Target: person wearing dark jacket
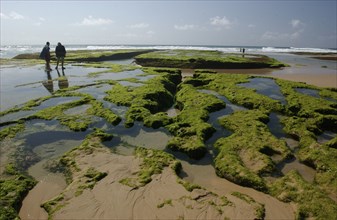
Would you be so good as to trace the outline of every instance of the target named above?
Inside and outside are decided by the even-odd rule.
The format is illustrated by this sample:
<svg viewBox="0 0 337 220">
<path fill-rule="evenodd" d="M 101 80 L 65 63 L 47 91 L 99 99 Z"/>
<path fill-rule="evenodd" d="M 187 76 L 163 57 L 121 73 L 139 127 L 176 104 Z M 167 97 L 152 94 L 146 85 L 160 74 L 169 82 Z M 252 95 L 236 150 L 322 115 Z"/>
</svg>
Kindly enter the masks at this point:
<svg viewBox="0 0 337 220">
<path fill-rule="evenodd" d="M 46 62 L 46 71 L 51 71 L 50 62 L 51 57 L 50 56 L 50 43 L 48 42 L 46 42 L 46 44 L 43 48 L 39 56 L 40 58 L 45 60 Z"/>
<path fill-rule="evenodd" d="M 61 60 L 62 69 L 65 69 L 64 64 L 64 58 L 66 55 L 66 50 L 64 46 L 59 42 L 55 49 L 55 53 L 57 58 L 57 64 L 55 68 L 56 69 L 58 69 L 59 61 Z"/>
</svg>

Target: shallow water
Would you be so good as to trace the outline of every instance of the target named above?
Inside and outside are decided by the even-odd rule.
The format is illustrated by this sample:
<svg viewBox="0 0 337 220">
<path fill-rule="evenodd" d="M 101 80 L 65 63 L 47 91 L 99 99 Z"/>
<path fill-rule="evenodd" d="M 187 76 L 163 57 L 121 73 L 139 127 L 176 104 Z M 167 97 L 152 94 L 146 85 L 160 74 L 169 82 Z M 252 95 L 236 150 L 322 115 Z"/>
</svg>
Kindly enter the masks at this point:
<svg viewBox="0 0 337 220">
<path fill-rule="evenodd" d="M 39 106 L 33 107 L 33 110 L 41 110 L 46 108 L 55 106 L 68 103 L 79 100 L 82 98 L 80 97 L 57 97 L 55 98 L 51 98 L 41 103 Z"/>
<path fill-rule="evenodd" d="M 314 97 L 315 98 L 321 98 L 329 101 L 336 102 L 337 102 L 337 100 L 327 97 L 324 97 L 320 96 L 319 92 L 318 90 L 303 88 L 295 88 L 295 91 L 299 92 L 299 93 Z"/>
<path fill-rule="evenodd" d="M 324 131 L 323 133 L 317 136 L 317 142 L 321 144 L 323 144 L 329 141 L 337 136 L 337 133 L 336 132 L 328 131 Z"/>
<path fill-rule="evenodd" d="M 135 59 L 131 58 L 133 59 L 129 59 L 115 60 L 105 61 L 103 62 L 110 63 L 124 65 L 129 65 L 134 63 L 135 61 Z"/>
<path fill-rule="evenodd" d="M 291 68 L 284 68 L 280 70 L 276 70 L 275 73 L 279 74 L 300 73 L 322 74 L 331 73 L 336 73 L 337 68 L 336 63 L 336 61 L 326 60 L 315 59 L 305 55 L 300 55 L 284 53 L 270 53 L 267 55 L 291 66 Z"/>
<path fill-rule="evenodd" d="M 123 146 L 128 147 L 138 147 L 136 146 L 155 149 L 164 150 L 171 136 L 167 130 L 163 128 L 156 129 L 145 127 L 140 122 L 136 122 L 131 128 L 125 128 L 121 122 L 117 127 L 112 127 L 108 125 L 104 127 L 109 129 L 109 133 L 112 133 L 114 137 L 111 141 L 104 142 L 104 145 L 113 149 L 115 146 L 119 147 Z"/>
<path fill-rule="evenodd" d="M 281 92 L 279 87 L 275 82 L 273 79 L 263 78 L 253 78 L 247 83 L 242 83 L 237 85 L 242 86 L 244 86 L 243 87 L 255 89 L 257 93 L 270 97 L 272 99 L 279 101 L 283 104 L 285 104 L 287 103 L 285 99 L 285 98 Z"/>
<path fill-rule="evenodd" d="M 30 111 L 21 111 L 8 114 L 4 116 L 1 116 L 0 119 L 0 123 L 3 123 L 11 121 L 16 121 L 22 118 L 24 118 L 34 114 L 35 113 L 37 112 L 33 110 L 28 110 Z"/>
<path fill-rule="evenodd" d="M 216 141 L 218 139 L 222 137 L 227 137 L 231 135 L 233 133 L 226 129 L 221 126 L 218 121 L 219 118 L 229 115 L 236 111 L 246 110 L 246 108 L 232 103 L 224 96 L 221 95 L 216 92 L 209 90 L 199 90 L 197 91 L 203 92 L 207 94 L 212 94 L 214 95 L 221 100 L 226 103 L 226 107 L 225 108 L 215 112 L 213 112 L 209 114 L 209 118 L 207 122 L 211 124 L 216 130 L 212 137 L 206 141 L 207 146 L 210 148 Z"/>
<path fill-rule="evenodd" d="M 0 88 L 1 98 L 1 106 L 0 111 L 3 111 L 33 99 L 35 99 L 50 95 L 51 93 L 63 88 L 76 85 L 82 85 L 92 83 L 93 80 L 88 78 L 87 74 L 91 72 L 104 71 L 100 68 L 83 68 L 85 67 L 66 65 L 67 69 L 62 72 L 54 70 L 50 72 L 44 72 L 44 65 L 34 65 L 36 66 L 21 67 L 1 68 L 1 84 Z"/>
<path fill-rule="evenodd" d="M 279 164 L 277 167 L 285 176 L 288 172 L 294 170 L 298 171 L 301 176 L 307 181 L 311 183 L 312 183 L 315 177 L 316 172 L 315 169 L 312 168 L 302 163 L 301 164 L 297 158 L 293 158 L 291 159 Z"/>
</svg>

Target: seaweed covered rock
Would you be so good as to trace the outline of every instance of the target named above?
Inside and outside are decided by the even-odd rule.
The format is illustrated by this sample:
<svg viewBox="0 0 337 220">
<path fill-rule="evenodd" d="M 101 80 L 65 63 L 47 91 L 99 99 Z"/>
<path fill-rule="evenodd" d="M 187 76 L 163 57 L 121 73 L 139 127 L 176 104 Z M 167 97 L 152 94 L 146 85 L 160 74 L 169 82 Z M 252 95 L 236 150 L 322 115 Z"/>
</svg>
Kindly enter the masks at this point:
<svg viewBox="0 0 337 220">
<path fill-rule="evenodd" d="M 226 69 L 241 68 L 275 68 L 282 67 L 286 66 L 286 65 L 272 58 L 262 55 L 255 55 L 251 54 L 249 55 L 241 56 L 241 54 L 226 54 L 219 51 L 207 51 L 185 50 L 171 50 L 169 51 L 156 51 L 149 53 L 142 54 L 135 57 L 136 63 L 143 66 L 152 67 L 161 67 L 184 68 L 202 69 L 209 68 L 216 69 L 221 68 Z"/>
<path fill-rule="evenodd" d="M 264 112 L 257 110 L 250 110 L 246 111 L 238 111 L 226 117 L 220 118 L 220 124 L 234 133 L 230 137 L 220 139 L 215 143 L 215 147 L 220 151 L 215 160 L 215 168 L 218 175 L 241 185 L 248 186 L 259 190 L 266 191 L 267 189 L 262 175 L 271 174 L 275 169 L 275 165 L 270 157 L 274 154 L 280 155 L 283 160 L 291 156 L 290 150 L 287 147 L 285 142 L 277 138 L 271 134 L 266 124 L 269 118 Z"/>
<path fill-rule="evenodd" d="M 37 182 L 30 177 L 24 174 L 20 173 L 16 167 L 12 164 L 7 164 L 5 168 L 5 174 L 4 174 L 6 178 L 2 178 L 0 181 L 0 199 L 1 203 L 0 208 L 0 219 L 19 219 L 18 214 L 22 204 L 23 200 L 30 190 L 35 186 L 36 183 Z"/>
<path fill-rule="evenodd" d="M 290 171 L 287 175 L 278 180 L 270 186 L 270 191 L 272 195 L 285 202 L 296 202 L 299 206 L 297 213 L 297 219 L 313 218 L 318 219 L 337 219 L 337 204 L 324 192 L 318 187 L 308 183 L 295 171 Z"/>
<path fill-rule="evenodd" d="M 134 121 L 146 121 L 146 125 L 157 128 L 170 122 L 167 115 L 157 114 L 167 109 L 173 105 L 174 99 L 174 95 L 176 88 L 177 78 L 179 79 L 181 76 L 179 71 L 171 72 L 167 73 L 162 71 L 157 72 L 153 71 L 149 72 L 157 75 L 153 78 L 149 79 L 143 86 L 137 87 L 126 87 L 119 84 L 114 85 L 111 90 L 108 91 L 105 100 L 112 102 L 118 105 L 130 106 L 126 114 L 126 126 L 129 127 L 133 125 Z M 159 122 L 160 119 L 162 123 Z"/>
<path fill-rule="evenodd" d="M 181 111 L 179 115 L 174 118 L 174 122 L 166 127 L 175 136 L 168 143 L 169 148 L 187 153 L 191 157 L 197 159 L 203 157 L 206 152 L 204 141 L 211 137 L 211 136 L 215 130 L 211 125 L 207 123 L 209 113 L 213 111 L 219 110 L 225 107 L 225 103 L 213 95 L 200 92 L 194 87 L 192 85 L 184 83 L 179 86 L 179 90 L 176 96 L 176 105 Z"/>
</svg>

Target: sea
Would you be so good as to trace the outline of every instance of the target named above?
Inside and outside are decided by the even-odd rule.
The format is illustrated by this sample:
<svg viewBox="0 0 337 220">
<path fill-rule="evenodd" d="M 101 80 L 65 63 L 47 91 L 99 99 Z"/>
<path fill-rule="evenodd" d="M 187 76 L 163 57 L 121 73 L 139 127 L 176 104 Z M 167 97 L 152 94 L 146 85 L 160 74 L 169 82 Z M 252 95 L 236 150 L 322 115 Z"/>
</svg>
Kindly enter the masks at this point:
<svg viewBox="0 0 337 220">
<path fill-rule="evenodd" d="M 245 48 L 245 53 L 257 53 L 261 54 L 282 53 L 304 52 L 321 53 L 337 53 L 337 48 L 308 48 L 286 47 L 279 47 L 257 46 L 220 46 L 206 45 L 202 46 L 198 45 L 65 45 L 67 51 L 76 50 L 108 50 L 131 49 L 151 49 L 166 50 L 170 49 L 193 50 L 213 50 L 220 51 L 226 53 L 231 53 L 240 52 L 240 48 Z M 0 50 L 0 58 L 12 58 L 19 54 L 31 53 L 40 52 L 44 45 L 1 45 Z M 52 50 L 57 45 L 51 45 Z"/>
</svg>

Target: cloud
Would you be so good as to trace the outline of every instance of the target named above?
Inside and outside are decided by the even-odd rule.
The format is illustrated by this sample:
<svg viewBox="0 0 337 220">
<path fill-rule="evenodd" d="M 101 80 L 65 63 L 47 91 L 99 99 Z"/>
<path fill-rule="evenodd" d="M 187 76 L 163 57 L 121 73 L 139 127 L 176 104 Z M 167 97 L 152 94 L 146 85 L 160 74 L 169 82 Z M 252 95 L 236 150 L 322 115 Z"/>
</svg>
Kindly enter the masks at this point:
<svg viewBox="0 0 337 220">
<path fill-rule="evenodd" d="M 187 24 L 183 25 L 174 25 L 174 29 L 183 31 L 190 30 L 194 30 L 198 28 L 198 26 L 196 25 L 190 24 Z"/>
<path fill-rule="evenodd" d="M 234 22 L 232 22 L 225 17 L 227 16 L 223 16 L 222 18 L 219 16 L 214 17 L 210 18 L 210 21 L 211 25 L 219 27 L 222 27 L 226 29 L 230 29 L 232 27 L 233 23 Z"/>
<path fill-rule="evenodd" d="M 156 33 L 154 31 L 150 30 L 145 33 L 148 35 L 154 35 Z"/>
<path fill-rule="evenodd" d="M 257 26 L 253 24 L 249 24 L 248 27 L 249 28 L 255 28 Z"/>
<path fill-rule="evenodd" d="M 99 18 L 95 18 L 92 16 L 88 16 L 88 17 L 83 19 L 82 22 L 74 24 L 80 26 L 92 26 L 107 25 L 113 23 L 113 21 L 109 19 Z"/>
<path fill-rule="evenodd" d="M 145 23 L 140 23 L 136 24 L 130 25 L 127 27 L 134 29 L 140 29 L 149 27 L 149 24 Z"/>
<path fill-rule="evenodd" d="M 2 19 L 10 19 L 10 17 L 3 13 L 0 13 L 1 20 Z"/>
<path fill-rule="evenodd" d="M 14 11 L 11 11 L 9 15 L 3 14 L 5 13 L 0 13 L 1 18 L 4 19 L 20 20 L 24 19 L 25 17 L 22 15 Z"/>
<path fill-rule="evenodd" d="M 292 19 L 290 23 L 291 24 L 293 28 L 299 28 L 304 26 L 304 23 L 301 21 L 297 19 Z"/>
</svg>

